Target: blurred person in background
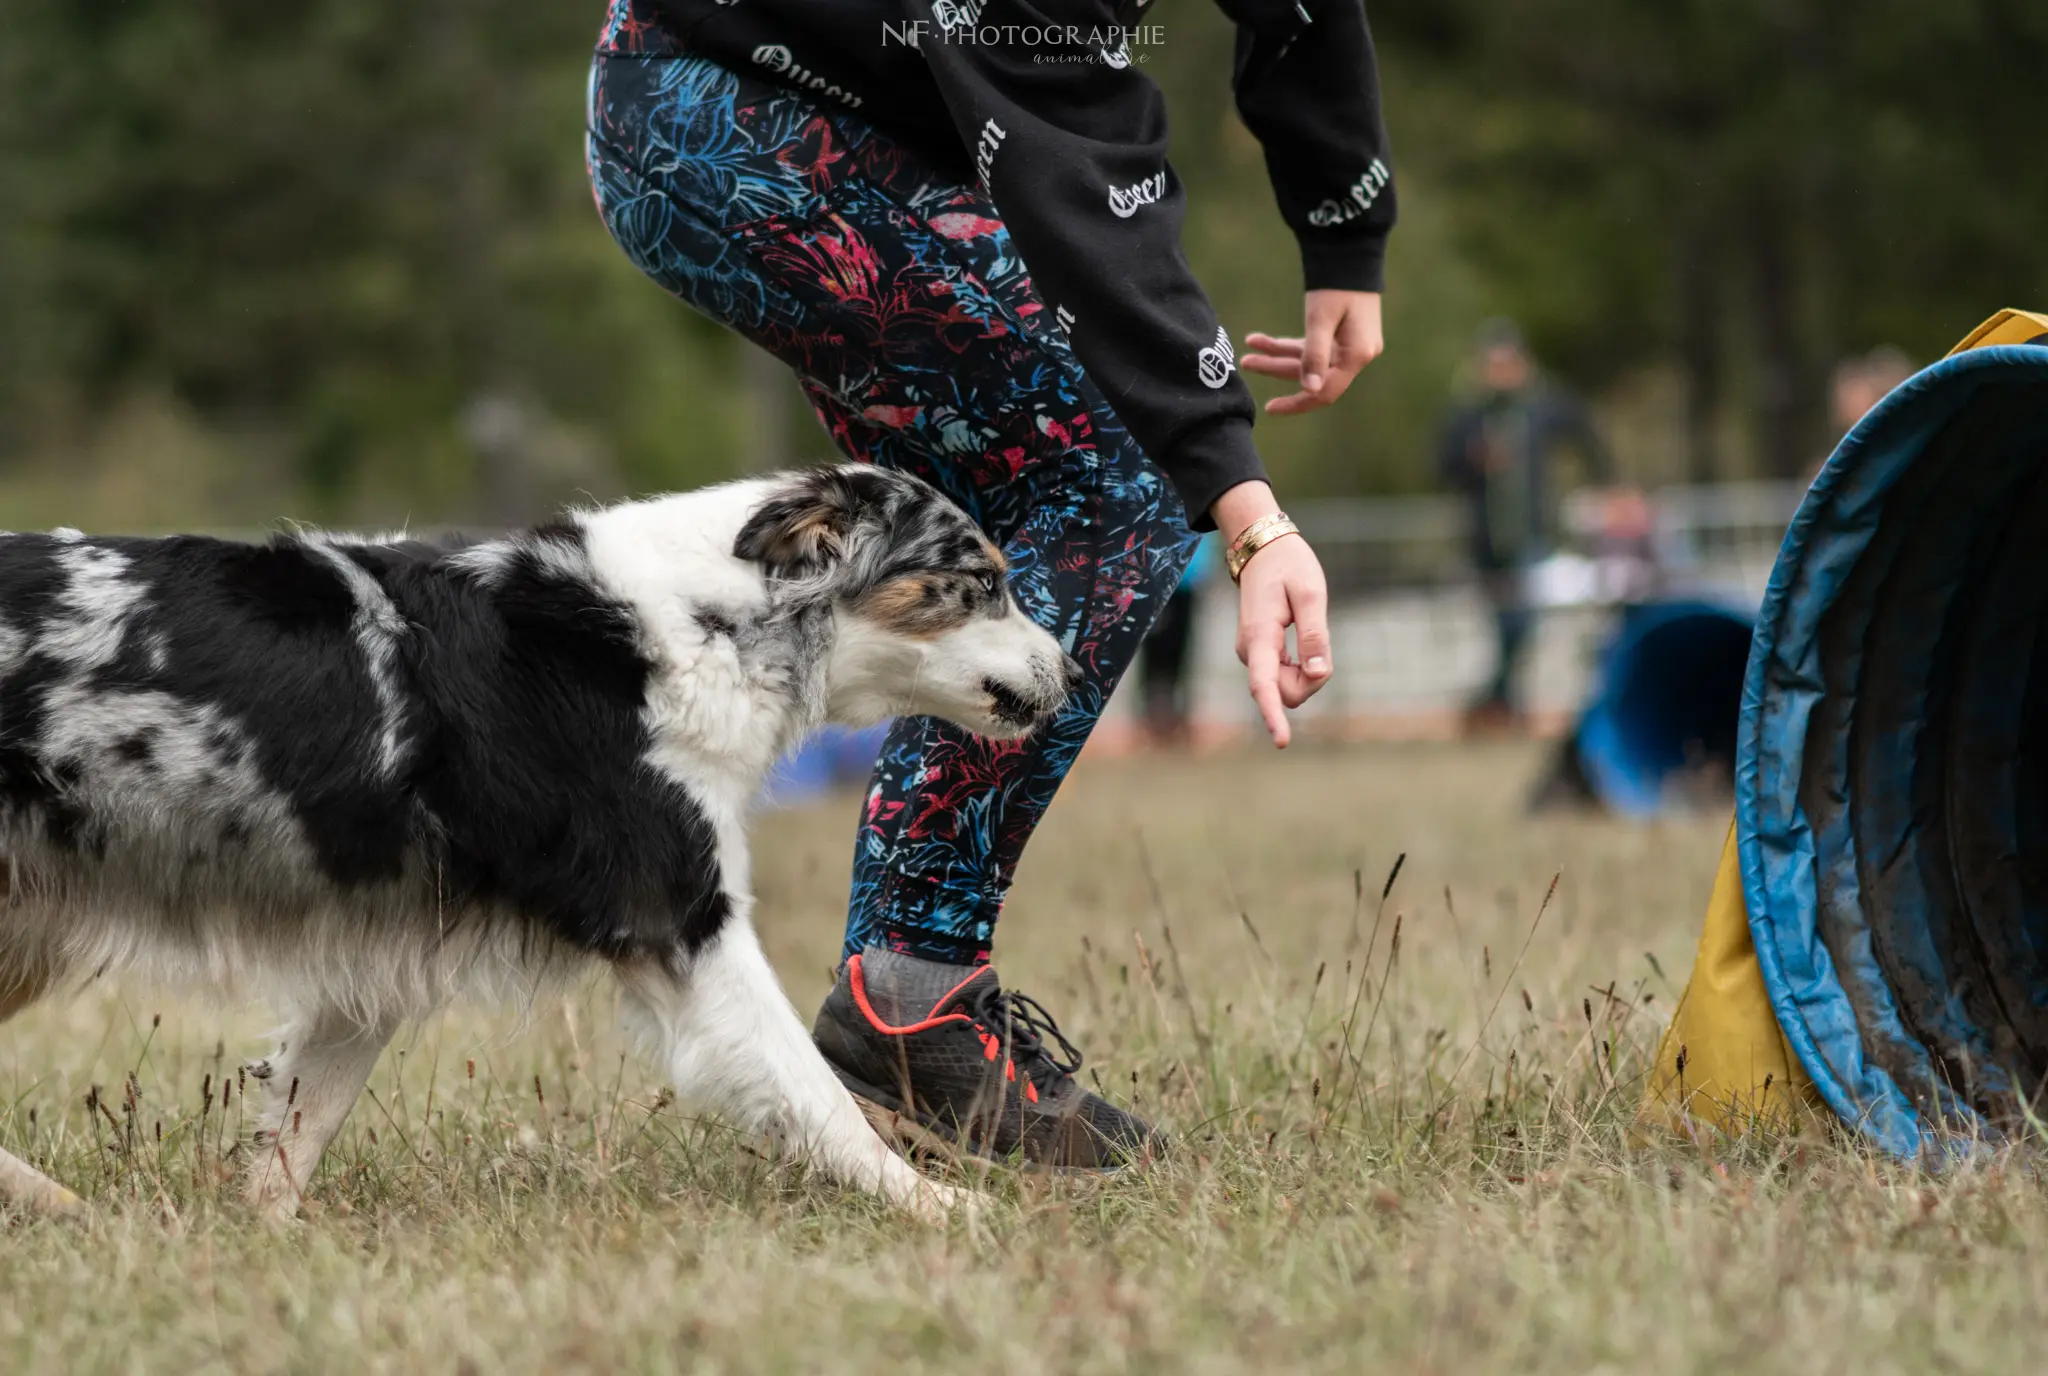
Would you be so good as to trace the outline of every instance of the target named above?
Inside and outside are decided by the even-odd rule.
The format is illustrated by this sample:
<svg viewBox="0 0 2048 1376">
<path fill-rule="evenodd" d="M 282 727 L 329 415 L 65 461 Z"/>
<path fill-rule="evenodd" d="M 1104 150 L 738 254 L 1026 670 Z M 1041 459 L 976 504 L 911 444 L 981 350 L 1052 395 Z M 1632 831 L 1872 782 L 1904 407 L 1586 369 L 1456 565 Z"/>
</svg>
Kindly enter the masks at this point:
<svg viewBox="0 0 2048 1376">
<path fill-rule="evenodd" d="M 1193 691 L 1190 672 L 1201 589 L 1210 579 L 1221 560 L 1214 536 L 1203 538 L 1175 590 L 1144 641 L 1139 664 L 1143 694 L 1144 725 L 1151 744 L 1163 748 L 1181 748 L 1192 740 L 1191 712 Z"/>
<path fill-rule="evenodd" d="M 1590 554 L 1594 565 L 1594 601 L 1602 603 L 1637 603 L 1657 597 L 1666 585 L 1657 540 L 1657 508 L 1649 495 L 1634 487 L 1616 487 L 1599 494 L 1597 527 L 1592 534 Z"/>
<path fill-rule="evenodd" d="M 1830 409 L 1837 436 L 1844 435 L 1891 391 L 1917 371 L 1911 360 L 1901 349 L 1888 345 L 1842 360 L 1835 368 L 1830 381 Z"/>
<path fill-rule="evenodd" d="M 1918 371 L 1909 356 L 1896 346 L 1881 345 L 1865 353 L 1847 356 L 1838 362 L 1829 378 L 1828 399 L 1834 439 L 1836 444 L 1891 391 Z M 1811 463 L 1804 476 L 1809 484 L 1817 477 L 1831 455 L 1832 446 Z"/>
<path fill-rule="evenodd" d="M 1063 714 L 1029 742 L 990 743 L 928 718 L 899 719 L 880 754 L 858 831 L 843 965 L 813 1035 L 853 1092 L 972 1151 L 1069 1168 L 1111 1167 L 1145 1153 L 1150 1125 L 1079 1087 L 1079 1055 L 1036 1002 L 1002 988 L 987 963 L 996 920 L 1026 843 L 1192 554 L 1197 530 L 1218 529 L 1240 578 L 1238 652 L 1274 743 L 1289 741 L 1287 716 L 1330 675 L 1324 573 L 1281 513 L 1251 436 L 1254 405 L 1235 350 L 1179 246 L 1184 192 L 1166 156 L 1165 100 L 1142 69 L 1141 5 L 1082 0 L 1018 0 L 996 13 L 974 0 L 612 0 L 589 81 L 587 157 L 598 207 L 616 241 L 654 281 L 789 364 L 821 422 L 846 455 L 921 475 L 972 511 L 1008 558 L 1012 593 L 1077 659 L 1082 675 Z M 1249 335 L 1241 367 L 1294 383 L 1267 411 L 1295 415 L 1332 404 L 1381 348 L 1380 273 L 1395 207 L 1373 50 L 1361 0 L 1228 0 L 1239 33 L 1232 82 L 1238 112 L 1261 144 L 1281 212 L 1299 245 L 1305 290 L 1302 336 Z"/>
<path fill-rule="evenodd" d="M 1495 664 L 1490 677 L 1466 709 L 1467 729 L 1499 729 L 1519 722 L 1518 671 L 1536 623 L 1525 584 L 1529 570 L 1558 547 L 1563 460 L 1576 456 L 1585 480 L 1604 485 L 1611 476 L 1611 461 L 1579 399 L 1540 374 L 1516 325 L 1498 318 L 1484 324 L 1443 429 L 1439 460 L 1444 481 L 1468 499 L 1472 556 L 1493 613 L 1496 636 Z"/>
</svg>

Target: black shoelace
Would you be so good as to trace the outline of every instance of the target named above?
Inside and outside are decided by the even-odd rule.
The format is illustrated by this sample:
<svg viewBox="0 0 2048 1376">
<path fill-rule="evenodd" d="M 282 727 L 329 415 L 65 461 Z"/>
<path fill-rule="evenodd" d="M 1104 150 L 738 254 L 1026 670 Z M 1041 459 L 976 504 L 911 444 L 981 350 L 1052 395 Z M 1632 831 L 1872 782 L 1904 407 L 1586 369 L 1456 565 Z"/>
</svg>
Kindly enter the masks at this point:
<svg viewBox="0 0 2048 1376">
<path fill-rule="evenodd" d="M 991 1031 L 1004 1031 L 1009 1041 L 1011 1059 L 1029 1072 L 1033 1064 L 1041 1064 L 1069 1078 L 1079 1072 L 1084 1056 L 1063 1034 L 1051 1016 L 1035 999 L 1016 991 L 1000 989 L 991 979 L 975 994 L 969 1008 L 975 1020 Z M 1066 1059 L 1054 1056 L 1045 1043 L 1048 1037 L 1057 1044 Z"/>
</svg>

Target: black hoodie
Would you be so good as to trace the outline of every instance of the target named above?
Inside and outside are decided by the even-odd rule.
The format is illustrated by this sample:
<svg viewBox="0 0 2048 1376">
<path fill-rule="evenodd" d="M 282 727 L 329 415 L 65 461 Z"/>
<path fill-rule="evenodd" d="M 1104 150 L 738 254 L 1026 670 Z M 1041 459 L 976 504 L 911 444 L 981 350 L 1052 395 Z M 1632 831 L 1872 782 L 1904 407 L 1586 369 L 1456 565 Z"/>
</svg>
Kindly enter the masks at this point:
<svg viewBox="0 0 2048 1376">
<path fill-rule="evenodd" d="M 1080 361 L 1140 445 L 1173 479 L 1198 529 L 1208 527 L 1207 508 L 1227 487 L 1265 476 L 1251 438 L 1254 401 L 1237 373 L 1234 349 L 1180 250 L 1183 190 L 1167 159 L 1167 114 L 1163 96 L 1143 70 L 1147 50 L 1172 38 L 1151 0 L 637 0 L 657 15 L 666 36 L 685 49 L 857 113 L 961 180 L 979 179 L 998 209 L 1041 297 L 1063 326 Z M 1305 288 L 1381 289 L 1384 246 L 1396 214 L 1373 50 L 1361 0 L 1216 0 L 1238 26 L 1233 83 L 1238 112 L 1262 145 L 1282 215 L 1300 243 Z"/>
</svg>

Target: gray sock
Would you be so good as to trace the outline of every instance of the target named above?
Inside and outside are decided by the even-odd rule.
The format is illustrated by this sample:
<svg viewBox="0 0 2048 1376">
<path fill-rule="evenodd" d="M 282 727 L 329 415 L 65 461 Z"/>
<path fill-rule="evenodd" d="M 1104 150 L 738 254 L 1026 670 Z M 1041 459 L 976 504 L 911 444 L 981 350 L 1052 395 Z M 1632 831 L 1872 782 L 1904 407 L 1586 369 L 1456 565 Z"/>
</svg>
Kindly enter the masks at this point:
<svg viewBox="0 0 2048 1376">
<path fill-rule="evenodd" d="M 879 1015 L 893 1024 L 916 1022 L 929 1014 L 937 1002 L 967 979 L 978 967 L 929 960 L 871 945 L 862 952 L 863 983 L 869 1000 Z"/>
</svg>

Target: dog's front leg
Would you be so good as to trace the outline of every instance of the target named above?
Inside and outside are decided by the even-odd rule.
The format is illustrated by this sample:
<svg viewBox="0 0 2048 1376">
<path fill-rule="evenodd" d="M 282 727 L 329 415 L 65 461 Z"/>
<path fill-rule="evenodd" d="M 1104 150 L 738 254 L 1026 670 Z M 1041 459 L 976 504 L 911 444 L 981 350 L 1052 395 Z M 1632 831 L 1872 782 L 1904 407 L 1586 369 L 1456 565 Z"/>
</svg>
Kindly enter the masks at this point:
<svg viewBox="0 0 2048 1376">
<path fill-rule="evenodd" d="M 395 1027 L 386 1023 L 368 1027 L 330 1007 L 298 1015 L 279 1035 L 278 1051 L 269 1059 L 249 1067 L 261 1085 L 261 1107 L 244 1181 L 244 1195 L 251 1208 L 277 1222 L 294 1218 L 316 1167 L 362 1090 Z"/>
<path fill-rule="evenodd" d="M 12 1154 L 0 1148 L 0 1199 L 21 1208 L 47 1214 L 71 1216 L 84 1214 L 88 1209 L 79 1196 Z M 4 1022 L 39 998 L 47 985 L 43 978 L 28 975 L 10 976 L 0 971 L 0 1022 Z"/>
<path fill-rule="evenodd" d="M 735 918 L 692 958 L 678 954 L 668 962 L 629 962 L 618 967 L 629 1013 L 654 1060 L 668 1072 L 683 1099 L 723 1112 L 745 1130 L 765 1134 L 782 1148 L 818 1165 L 841 1182 L 876 1194 L 933 1222 L 942 1221 L 949 1212 L 971 1206 L 973 1196 L 922 1176 L 882 1141 L 818 1052 L 768 964 L 749 923 Z"/>
</svg>

